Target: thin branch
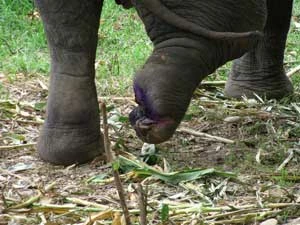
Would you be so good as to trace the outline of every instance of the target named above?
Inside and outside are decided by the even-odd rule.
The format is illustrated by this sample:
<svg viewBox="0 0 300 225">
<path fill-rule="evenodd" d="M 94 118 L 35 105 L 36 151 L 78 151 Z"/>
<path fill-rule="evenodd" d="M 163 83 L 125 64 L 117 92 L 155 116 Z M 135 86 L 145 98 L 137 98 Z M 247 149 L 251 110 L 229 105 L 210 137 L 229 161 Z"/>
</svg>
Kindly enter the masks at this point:
<svg viewBox="0 0 300 225">
<path fill-rule="evenodd" d="M 113 210 L 111 209 L 104 211 L 92 216 L 89 218 L 88 219 L 83 225 L 92 225 L 98 220 L 102 220 L 110 218 L 114 217 L 113 216 Z"/>
<path fill-rule="evenodd" d="M 134 101 L 134 97 L 126 97 L 110 96 L 101 96 L 103 97 L 99 97 L 98 100 L 100 102 L 104 101 L 102 100 L 106 100 L 121 101 Z"/>
<path fill-rule="evenodd" d="M 14 145 L 8 146 L 0 146 L 0 151 L 3 151 L 16 150 L 24 148 L 33 147 L 37 144 L 35 143 L 29 143 L 27 144 Z"/>
<path fill-rule="evenodd" d="M 226 81 L 205 81 L 201 82 L 200 86 L 224 86 L 226 83 Z"/>
<path fill-rule="evenodd" d="M 118 170 L 113 168 L 113 173 L 116 187 L 119 195 L 121 207 L 122 207 L 125 218 L 126 225 L 130 225 L 131 224 L 130 219 L 130 217 L 128 209 L 125 198 L 124 190 L 122 186 L 122 184 Z M 111 163 L 113 163 L 113 156 L 110 148 L 110 144 L 108 130 L 107 114 L 106 107 L 105 103 L 101 103 L 101 109 L 103 118 L 104 138 L 104 143 L 105 151 L 107 156 L 107 160 Z"/>
<path fill-rule="evenodd" d="M 38 189 L 38 194 L 34 195 L 36 196 L 31 197 L 23 202 L 5 209 L 5 211 L 10 211 L 12 209 L 20 209 L 25 208 L 30 206 L 34 203 L 38 201 L 43 195 L 43 192 L 39 190 Z M 52 183 L 46 186 L 45 185 L 44 192 L 46 192 L 52 189 L 56 184 L 56 182 L 52 182 Z"/>
<path fill-rule="evenodd" d="M 147 194 L 143 189 L 142 185 L 139 183 L 138 183 L 135 188 L 138 194 L 138 200 L 140 212 L 140 224 L 143 225 L 147 225 Z"/>
<path fill-rule="evenodd" d="M 289 155 L 282 163 L 276 170 L 276 172 L 281 171 L 290 161 L 294 156 L 294 150 L 290 150 L 289 153 Z"/>
<path fill-rule="evenodd" d="M 234 144 L 235 142 L 235 141 L 225 138 L 211 135 L 201 132 L 196 131 L 189 128 L 185 128 L 183 127 L 177 130 L 178 132 L 187 133 L 198 137 L 202 137 L 208 139 L 212 141 L 222 142 L 228 144 Z"/>
<path fill-rule="evenodd" d="M 42 196 L 42 192 L 40 191 L 38 191 L 38 194 L 21 203 L 8 208 L 7 209 L 8 212 L 10 209 L 17 209 L 26 208 L 31 205 L 35 202 L 37 202 L 40 198 Z"/>
<path fill-rule="evenodd" d="M 134 106 L 138 104 L 136 103 L 134 97 L 120 97 L 114 96 L 116 97 L 112 96 L 103 96 L 98 98 L 98 102 L 102 103 L 100 102 L 105 101 L 113 101 L 124 102 L 128 102 L 133 105 L 134 105 Z"/>
<path fill-rule="evenodd" d="M 16 119 L 18 120 L 12 119 L 0 119 L 0 121 L 6 122 L 10 123 L 8 122 L 15 122 L 25 124 L 38 125 L 42 125 L 44 122 L 35 121 L 31 120 L 22 120 Z"/>
<path fill-rule="evenodd" d="M 288 77 L 290 77 L 299 71 L 300 71 L 300 65 L 298 65 L 298 66 L 290 70 L 287 74 Z"/>
<path fill-rule="evenodd" d="M 67 196 L 66 201 L 77 204 L 78 205 L 86 206 L 91 207 L 102 208 L 104 210 L 108 210 L 109 208 L 110 207 L 106 205 L 102 205 L 94 202 L 91 202 L 77 198 L 72 197 L 68 197 Z"/>
<path fill-rule="evenodd" d="M 5 170 L 0 167 L 0 173 L 4 174 L 3 175 L 7 174 L 8 175 L 16 178 L 20 180 L 24 181 L 28 183 L 30 183 L 30 185 L 34 187 L 35 185 L 29 178 L 18 175 L 13 173 L 13 172 L 6 170 Z"/>
<path fill-rule="evenodd" d="M 110 145 L 108 129 L 107 114 L 106 106 L 105 103 L 101 103 L 101 109 L 103 120 L 104 136 L 104 148 L 106 153 L 107 159 L 108 162 L 112 163 L 113 159 L 113 156 L 110 149 Z"/>
<path fill-rule="evenodd" d="M 91 207 L 85 207 L 77 206 L 74 204 L 67 204 L 59 205 L 53 204 L 37 203 L 33 203 L 31 210 L 31 212 L 49 212 L 61 214 L 63 213 L 74 212 L 92 212 L 90 213 L 99 212 L 103 212 L 103 208 Z M 139 210 L 135 209 L 131 209 L 130 212 L 130 213 L 134 214 L 138 214 L 140 213 Z M 121 210 L 117 209 L 113 209 L 113 212 L 122 212 Z M 14 212 L 16 210 L 10 210 L 10 211 Z"/>
</svg>

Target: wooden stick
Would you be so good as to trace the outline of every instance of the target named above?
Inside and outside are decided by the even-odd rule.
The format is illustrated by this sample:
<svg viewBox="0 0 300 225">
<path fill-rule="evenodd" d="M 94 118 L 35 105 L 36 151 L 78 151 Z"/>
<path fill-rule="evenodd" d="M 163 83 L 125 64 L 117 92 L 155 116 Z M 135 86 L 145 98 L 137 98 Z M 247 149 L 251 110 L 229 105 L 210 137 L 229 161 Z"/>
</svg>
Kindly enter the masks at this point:
<svg viewBox="0 0 300 225">
<path fill-rule="evenodd" d="M 18 120 L 12 119 L 0 119 L 0 121 L 7 122 L 7 123 L 14 122 L 25 124 L 40 125 L 44 124 L 43 123 L 43 122 L 36 121 L 30 120 L 22 120 L 16 119 Z"/>
<path fill-rule="evenodd" d="M 21 203 L 10 207 L 5 210 L 6 212 L 6 210 L 9 211 L 11 209 L 18 209 L 25 208 L 33 204 L 33 203 L 38 201 L 42 195 L 42 192 L 40 191 L 38 191 L 38 194 L 32 197 Z"/>
<path fill-rule="evenodd" d="M 1 168 L 0 167 L 0 172 L 3 174 L 7 174 L 16 178 L 24 181 L 29 183 L 33 186 L 34 186 L 36 185 L 27 178 L 28 177 L 23 177 L 19 175 L 13 173 L 13 172 L 6 170 L 5 170 Z"/>
<path fill-rule="evenodd" d="M 107 100 L 107 101 L 111 101 L 128 102 L 133 105 L 135 106 L 138 104 L 135 102 L 135 98 L 133 97 L 119 97 L 115 96 L 117 97 L 111 96 L 103 96 L 98 98 L 98 102 L 102 103 L 100 102 Z"/>
<path fill-rule="evenodd" d="M 219 214 L 217 214 L 210 216 L 205 217 L 205 220 L 209 220 L 223 218 L 231 216 L 238 215 L 245 213 L 251 212 L 255 210 L 253 209 L 242 209 L 244 210 L 239 210 L 235 211 L 227 212 Z"/>
<path fill-rule="evenodd" d="M 38 201 L 43 195 L 43 193 L 39 190 L 38 189 L 38 194 L 37 194 L 34 196 L 21 203 L 18 204 L 10 207 L 4 210 L 7 211 L 8 211 L 12 209 L 18 209 L 25 208 L 33 204 L 33 203 Z M 44 191 L 46 192 L 52 189 L 56 184 L 56 182 L 52 182 L 52 183 L 46 186 L 45 185 Z"/>
<path fill-rule="evenodd" d="M 87 221 L 82 225 L 92 225 L 98 220 L 102 220 L 106 219 L 111 218 L 113 217 L 113 213 L 112 209 L 108 209 L 108 210 L 98 213 L 95 215 L 94 215 L 87 219 Z"/>
<path fill-rule="evenodd" d="M 72 197 L 68 197 L 65 199 L 69 202 L 77 204 L 77 205 L 81 205 L 91 207 L 95 207 L 100 209 L 102 208 L 104 210 L 108 210 L 110 207 L 106 205 L 102 205 L 97 203 L 91 202 L 77 198 Z"/>
<path fill-rule="evenodd" d="M 14 145 L 8 146 L 0 146 L 0 151 L 11 150 L 17 150 L 22 148 L 33 147 L 37 144 L 35 143 L 29 143 L 27 144 Z"/>
<path fill-rule="evenodd" d="M 112 163 L 113 159 L 113 156 L 110 150 L 110 146 L 109 137 L 108 129 L 107 114 L 106 107 L 105 103 L 101 103 L 101 108 L 103 120 L 104 137 L 104 148 L 106 153 L 107 161 L 110 163 Z"/>
<path fill-rule="evenodd" d="M 32 205 L 31 212 L 46 212 L 59 213 L 59 214 L 63 213 L 67 213 L 72 211 L 89 212 L 93 213 L 94 212 L 103 212 L 103 208 L 91 207 L 83 207 L 77 206 L 74 204 L 65 204 L 61 205 L 51 204 L 37 203 L 33 203 Z M 132 209 L 131 208 L 130 213 L 134 214 L 138 214 L 141 212 L 137 209 Z M 113 209 L 113 212 L 122 212 L 121 210 L 117 209 Z M 14 212 L 17 210 L 11 210 L 10 211 Z M 152 212 L 154 211 L 153 209 Z"/>
<path fill-rule="evenodd" d="M 234 141 L 226 138 L 210 135 L 206 133 L 196 131 L 189 128 L 184 128 L 184 127 L 179 129 L 176 131 L 186 133 L 199 137 L 203 137 L 208 139 L 214 141 L 222 142 L 228 144 L 233 144 L 236 142 Z"/>
<path fill-rule="evenodd" d="M 289 155 L 282 163 L 276 170 L 276 172 L 281 171 L 290 161 L 294 156 L 294 150 L 290 150 L 289 153 Z"/>
<path fill-rule="evenodd" d="M 143 225 L 147 225 L 147 195 L 144 191 L 142 186 L 139 182 L 136 186 L 136 190 L 138 194 L 138 200 L 140 212 L 140 224 Z"/>
<path fill-rule="evenodd" d="M 287 74 L 288 77 L 290 77 L 299 71 L 300 71 L 300 65 L 298 65 L 298 66 L 290 70 Z"/>
<path fill-rule="evenodd" d="M 200 86 L 224 86 L 226 83 L 226 81 L 205 81 L 201 82 Z"/>
<path fill-rule="evenodd" d="M 98 100 L 100 102 L 102 102 L 104 100 L 121 101 L 134 101 L 134 97 L 126 97 L 110 96 L 101 96 L 103 97 L 99 97 Z"/>
<path fill-rule="evenodd" d="M 131 224 L 130 217 L 128 209 L 125 198 L 124 190 L 122 186 L 122 184 L 118 170 L 113 168 L 113 172 L 115 184 L 119 195 L 121 207 L 122 207 L 125 218 L 126 225 L 130 225 Z M 105 103 L 101 103 L 101 109 L 103 118 L 104 138 L 104 146 L 107 157 L 107 160 L 111 163 L 113 163 L 113 156 L 110 147 L 109 136 L 108 131 L 107 114 L 106 107 Z"/>
</svg>

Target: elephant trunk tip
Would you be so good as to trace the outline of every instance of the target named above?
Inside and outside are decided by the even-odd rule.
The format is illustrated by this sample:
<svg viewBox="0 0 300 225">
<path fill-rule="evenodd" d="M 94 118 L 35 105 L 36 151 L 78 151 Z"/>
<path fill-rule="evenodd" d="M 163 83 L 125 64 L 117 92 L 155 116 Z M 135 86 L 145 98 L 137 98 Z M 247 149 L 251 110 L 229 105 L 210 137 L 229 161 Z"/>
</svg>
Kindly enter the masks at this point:
<svg viewBox="0 0 300 225">
<path fill-rule="evenodd" d="M 130 122 L 135 131 L 137 135 L 142 141 L 153 144 L 158 144 L 163 142 L 167 140 L 172 136 L 175 131 L 178 124 L 173 119 L 169 118 L 163 118 L 158 120 L 154 120 L 150 118 L 145 115 L 145 111 L 142 107 L 138 106 L 131 112 L 129 116 Z"/>
<path fill-rule="evenodd" d="M 156 144 L 161 143 L 169 139 L 175 131 L 178 124 L 173 118 L 165 117 L 160 115 L 154 110 L 152 105 L 147 97 L 147 96 L 143 89 L 136 84 L 134 86 L 135 97 L 136 101 L 139 105 L 129 114 L 129 118 L 130 122 L 136 133 L 139 138 L 145 142 L 150 143 Z"/>
</svg>

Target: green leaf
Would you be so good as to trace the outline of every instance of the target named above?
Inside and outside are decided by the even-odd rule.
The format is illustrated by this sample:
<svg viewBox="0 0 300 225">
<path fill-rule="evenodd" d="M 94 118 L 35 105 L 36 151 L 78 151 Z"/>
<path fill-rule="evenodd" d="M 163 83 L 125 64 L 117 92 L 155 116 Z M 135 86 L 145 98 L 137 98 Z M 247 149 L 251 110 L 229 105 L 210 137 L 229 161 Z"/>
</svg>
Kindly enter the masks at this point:
<svg viewBox="0 0 300 225">
<path fill-rule="evenodd" d="M 113 162 L 112 165 L 113 170 L 115 170 L 115 171 L 120 169 L 120 164 L 119 160 L 117 160 Z"/>
<path fill-rule="evenodd" d="M 16 103 L 12 101 L 0 100 L 0 111 L 3 116 L 4 114 L 4 117 L 10 118 L 14 117 L 14 116 L 17 112 L 17 107 L 18 109 L 17 103 Z"/>
<path fill-rule="evenodd" d="M 191 114 L 186 114 L 183 119 L 183 121 L 191 121 L 193 117 L 193 115 Z"/>
<path fill-rule="evenodd" d="M 12 133 L 10 137 L 16 140 L 20 141 L 24 141 L 25 140 L 25 136 L 24 135 L 16 134 L 14 133 L 13 135 Z"/>
<path fill-rule="evenodd" d="M 131 160 L 124 157 L 120 155 L 119 157 L 120 167 L 122 170 L 127 171 L 133 170 L 136 174 L 137 176 L 141 176 L 143 177 L 152 176 L 161 180 L 167 183 L 169 183 L 175 185 L 181 182 L 185 182 L 194 180 L 202 178 L 204 176 L 209 176 L 207 175 L 234 178 L 236 178 L 236 174 L 228 172 L 224 172 L 215 170 L 214 168 L 204 169 L 193 169 L 174 172 L 167 173 L 163 172 L 160 171 L 144 163 L 137 160 Z"/>
<path fill-rule="evenodd" d="M 87 180 L 87 183 L 101 183 L 107 176 L 107 174 L 105 173 L 98 175 L 92 177 Z"/>
<path fill-rule="evenodd" d="M 129 122 L 129 118 L 125 116 L 120 116 L 119 118 L 119 122 L 124 123 L 125 123 Z"/>
<path fill-rule="evenodd" d="M 163 222 L 167 222 L 169 219 L 169 205 L 165 204 L 163 204 L 161 210 L 161 221 Z"/>
<path fill-rule="evenodd" d="M 113 105 L 108 105 L 106 109 L 107 112 L 110 112 L 115 109 L 115 106 Z"/>
<path fill-rule="evenodd" d="M 2 100 L 0 100 L 0 108 L 9 109 L 15 109 L 16 107 L 16 103 L 12 101 Z"/>
<path fill-rule="evenodd" d="M 46 108 L 46 102 L 38 102 L 34 104 L 34 109 L 38 111 L 44 111 Z"/>
</svg>

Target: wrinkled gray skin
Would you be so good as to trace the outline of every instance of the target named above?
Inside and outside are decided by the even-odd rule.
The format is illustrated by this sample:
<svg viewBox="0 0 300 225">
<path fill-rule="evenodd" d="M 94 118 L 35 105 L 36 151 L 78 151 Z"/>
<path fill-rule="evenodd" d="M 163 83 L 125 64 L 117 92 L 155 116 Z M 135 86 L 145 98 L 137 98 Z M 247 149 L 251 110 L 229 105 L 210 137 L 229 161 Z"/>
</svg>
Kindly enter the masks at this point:
<svg viewBox="0 0 300 225">
<path fill-rule="evenodd" d="M 244 94 L 251 97 L 254 92 L 270 98 L 280 98 L 292 92 L 292 86 L 283 69 L 283 55 L 291 14 L 293 0 L 160 0 L 166 7 L 180 17 L 207 30 L 213 31 L 239 33 L 253 31 L 260 31 L 264 33 L 264 38 L 235 38 L 223 40 L 216 38 L 209 38 L 169 24 L 146 6 L 149 1 L 137 0 L 115 0 L 126 8 L 134 6 L 144 23 L 147 32 L 154 45 L 154 51 L 141 70 L 137 72 L 134 82 L 134 88 L 136 100 L 139 105 L 130 115 L 130 120 L 139 137 L 144 141 L 151 143 L 160 143 L 170 138 L 179 124 L 190 102 L 193 92 L 203 78 L 228 61 L 237 58 L 234 62 L 225 90 L 227 95 L 233 97 L 240 97 Z M 82 163 L 90 160 L 104 152 L 102 138 L 99 127 L 99 111 L 94 80 L 95 73 L 94 64 L 100 15 L 102 6 L 102 0 L 36 0 L 36 4 L 41 14 L 51 54 L 51 81 L 47 107 L 47 114 L 45 123 L 38 142 L 38 150 L 41 158 L 52 163 L 68 165 L 74 163 Z"/>
</svg>

